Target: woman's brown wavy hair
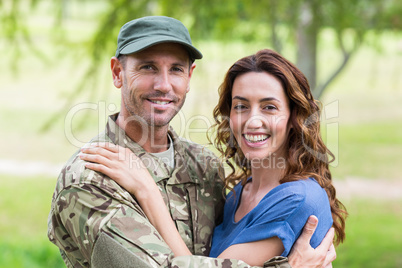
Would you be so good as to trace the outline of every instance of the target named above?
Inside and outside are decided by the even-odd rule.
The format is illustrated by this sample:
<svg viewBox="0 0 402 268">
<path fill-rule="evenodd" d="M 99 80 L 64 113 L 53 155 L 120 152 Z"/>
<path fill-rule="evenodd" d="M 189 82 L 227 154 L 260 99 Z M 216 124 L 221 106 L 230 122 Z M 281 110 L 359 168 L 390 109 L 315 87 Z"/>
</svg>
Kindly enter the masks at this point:
<svg viewBox="0 0 402 268">
<path fill-rule="evenodd" d="M 255 54 L 241 59 L 232 65 L 226 74 L 224 80 L 219 89 L 219 101 L 213 112 L 215 123 L 212 127 L 217 129 L 214 144 L 221 154 L 225 162 L 229 165 L 231 172 L 225 179 L 225 185 L 227 189 L 233 190 L 232 186 L 240 181 L 244 184 L 251 173 L 250 164 L 239 147 L 230 128 L 230 114 L 232 102 L 232 90 L 235 79 L 242 74 L 250 72 L 266 72 L 276 77 L 281 83 L 289 100 L 289 104 L 291 112 L 290 118 L 292 126 L 287 141 L 288 150 L 287 150 L 285 174 L 279 183 L 283 183 L 312 177 L 326 190 L 330 203 L 336 236 L 335 243 L 343 242 L 345 235 L 345 221 L 347 214 L 345 207 L 336 197 L 336 191 L 333 185 L 328 163 L 334 161 L 334 156 L 325 145 L 320 134 L 320 111 L 319 102 L 315 100 L 310 90 L 309 84 L 303 73 L 294 65 L 279 54 L 269 49 L 264 49 Z"/>
</svg>

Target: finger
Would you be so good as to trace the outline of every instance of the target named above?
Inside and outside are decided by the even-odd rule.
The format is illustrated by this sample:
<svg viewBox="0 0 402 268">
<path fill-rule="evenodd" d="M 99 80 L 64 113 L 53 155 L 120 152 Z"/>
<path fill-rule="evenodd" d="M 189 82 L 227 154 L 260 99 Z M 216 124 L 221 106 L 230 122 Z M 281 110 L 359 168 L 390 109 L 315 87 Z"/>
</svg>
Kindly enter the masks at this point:
<svg viewBox="0 0 402 268">
<path fill-rule="evenodd" d="M 79 159 L 86 161 L 95 163 L 103 165 L 107 167 L 109 167 L 111 166 L 111 162 L 108 158 L 98 154 L 94 154 L 80 153 L 79 157 L 81 158 Z"/>
<path fill-rule="evenodd" d="M 331 246 L 334 243 L 335 229 L 332 227 L 327 233 L 324 238 L 321 242 L 321 243 L 316 249 L 316 251 L 321 251 L 327 253 L 327 251 L 329 251 Z"/>
<path fill-rule="evenodd" d="M 303 231 L 299 238 L 305 244 L 309 244 L 312 236 L 313 235 L 318 224 L 318 218 L 315 216 L 313 215 L 309 217 L 303 229 Z"/>
<path fill-rule="evenodd" d="M 128 148 L 123 147 L 112 143 L 104 142 L 99 142 L 97 143 L 91 143 L 88 148 L 101 148 L 114 154 L 105 154 L 105 156 L 106 156 L 111 159 L 111 158 L 125 161 L 133 152 Z"/>
<path fill-rule="evenodd" d="M 100 147 L 85 147 L 81 149 L 81 153 L 89 154 L 94 155 L 99 155 L 105 157 L 109 159 L 113 159 L 117 158 L 118 155 L 117 154 L 110 151 L 104 148 Z"/>
<path fill-rule="evenodd" d="M 332 243 L 327 253 L 324 263 L 324 267 L 332 267 L 332 263 L 336 258 L 336 253 L 335 248 L 333 244 Z"/>
<path fill-rule="evenodd" d="M 94 144 L 98 145 L 100 147 L 104 148 L 112 152 L 117 153 L 124 152 L 126 150 L 131 150 L 127 148 L 110 142 L 99 142 Z M 91 144 L 93 144 L 92 142 Z"/>
<path fill-rule="evenodd" d="M 105 175 L 110 177 L 112 170 L 104 165 L 100 164 L 92 163 L 87 163 L 86 162 L 85 167 L 94 171 L 96 171 L 105 174 Z"/>
<path fill-rule="evenodd" d="M 115 153 L 118 153 L 119 151 L 123 151 L 125 148 L 115 144 L 108 142 L 95 142 L 90 144 L 90 147 L 100 147 Z"/>
</svg>

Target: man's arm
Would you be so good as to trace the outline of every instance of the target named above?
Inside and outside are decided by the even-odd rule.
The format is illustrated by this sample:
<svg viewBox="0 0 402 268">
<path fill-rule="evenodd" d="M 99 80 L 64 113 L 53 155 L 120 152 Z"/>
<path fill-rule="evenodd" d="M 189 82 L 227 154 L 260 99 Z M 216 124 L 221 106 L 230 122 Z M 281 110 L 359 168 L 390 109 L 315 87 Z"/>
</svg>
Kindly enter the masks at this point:
<svg viewBox="0 0 402 268">
<path fill-rule="evenodd" d="M 151 267 L 158 267 L 164 264 L 171 253 L 170 249 L 146 218 L 141 209 L 127 192 L 114 188 L 114 192 L 106 189 L 102 189 L 92 184 L 78 184 L 62 190 L 54 201 L 49 220 L 49 239 L 59 247 L 64 254 L 69 263 L 74 267 L 89 267 L 94 249 L 100 244 L 104 243 L 104 240 L 99 239 L 103 234 L 112 239 L 122 246 L 121 249 L 130 252 L 143 261 L 150 264 Z M 104 187 L 108 187 L 109 182 L 104 182 Z"/>
<path fill-rule="evenodd" d="M 218 259 L 201 256 L 184 256 L 173 258 L 172 256 L 167 262 L 160 266 L 156 266 L 139 258 L 139 257 L 128 250 L 107 235 L 101 234 L 99 240 L 100 240 L 95 247 L 92 255 L 91 268 L 98 268 L 108 267 L 115 268 L 127 268 L 131 267 L 136 268 L 162 267 L 166 268 L 177 267 L 183 268 L 202 267 L 220 268 L 224 267 L 231 268 L 254 268 L 241 261 L 233 259 Z M 265 268 L 290 268 L 287 262 L 287 258 L 281 257 L 276 257 L 266 262 Z"/>
</svg>

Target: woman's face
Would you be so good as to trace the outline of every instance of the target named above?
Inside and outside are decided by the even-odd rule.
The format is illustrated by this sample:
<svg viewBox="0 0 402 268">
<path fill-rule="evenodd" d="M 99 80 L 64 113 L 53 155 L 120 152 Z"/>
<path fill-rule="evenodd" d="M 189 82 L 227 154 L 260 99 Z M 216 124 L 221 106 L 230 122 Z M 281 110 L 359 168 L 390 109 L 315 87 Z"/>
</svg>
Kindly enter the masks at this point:
<svg viewBox="0 0 402 268">
<path fill-rule="evenodd" d="M 232 105 L 230 115 L 231 129 L 243 153 L 248 160 L 263 160 L 272 157 L 278 158 L 286 156 L 285 152 L 286 141 L 291 127 L 289 122 L 290 112 L 288 99 L 280 82 L 276 77 L 266 72 L 248 72 L 237 77 L 234 82 L 232 92 Z"/>
</svg>

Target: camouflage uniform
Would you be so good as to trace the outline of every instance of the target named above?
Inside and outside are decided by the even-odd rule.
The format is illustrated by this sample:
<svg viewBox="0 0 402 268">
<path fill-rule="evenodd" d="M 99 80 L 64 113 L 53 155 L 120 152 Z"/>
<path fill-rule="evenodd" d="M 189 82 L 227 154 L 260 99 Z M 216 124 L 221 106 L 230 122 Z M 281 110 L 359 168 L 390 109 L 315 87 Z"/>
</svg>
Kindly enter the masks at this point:
<svg viewBox="0 0 402 268">
<path fill-rule="evenodd" d="M 130 149 L 146 163 L 151 174 L 158 185 L 172 217 L 181 236 L 192 253 L 199 256 L 183 256 L 175 258 L 171 250 L 148 220 L 134 197 L 107 176 L 85 168 L 84 163 L 78 156 L 78 152 L 73 155 L 62 170 L 57 181 L 48 222 L 48 234 L 50 241 L 58 246 L 64 261 L 68 267 L 237 267 L 250 267 L 243 262 L 235 260 L 215 259 L 201 256 L 208 256 L 213 228 L 222 214 L 224 200 L 222 196 L 222 182 L 217 173 L 221 167 L 213 153 L 196 144 L 181 140 L 171 128 L 169 133 L 173 140 L 175 152 L 175 168 L 173 169 L 164 164 L 160 159 L 148 153 L 140 146 L 131 140 L 115 123 L 117 115 L 113 115 L 109 119 L 104 133 L 93 139 L 91 143 L 99 141 L 111 142 Z M 285 258 L 271 260 L 271 267 L 289 267 Z"/>
</svg>

